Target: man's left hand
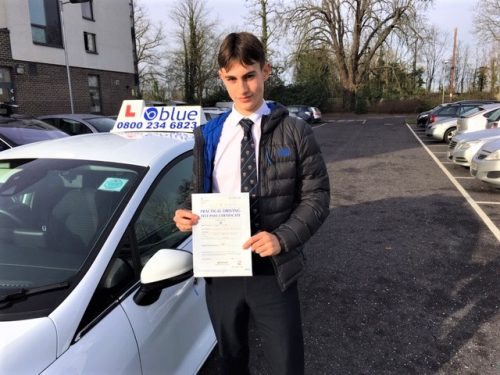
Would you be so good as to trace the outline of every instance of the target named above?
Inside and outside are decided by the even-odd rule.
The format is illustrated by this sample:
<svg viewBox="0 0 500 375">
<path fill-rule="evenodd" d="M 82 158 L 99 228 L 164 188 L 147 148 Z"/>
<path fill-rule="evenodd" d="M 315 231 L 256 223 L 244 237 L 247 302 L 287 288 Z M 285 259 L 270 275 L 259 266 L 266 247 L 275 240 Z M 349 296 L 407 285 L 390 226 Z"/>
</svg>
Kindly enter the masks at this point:
<svg viewBox="0 0 500 375">
<path fill-rule="evenodd" d="M 268 232 L 263 231 L 258 233 L 253 236 L 243 244 L 243 248 L 246 249 L 250 247 L 252 251 L 258 254 L 262 257 L 272 256 L 277 255 L 281 252 L 281 247 L 278 238 L 274 235 Z"/>
</svg>

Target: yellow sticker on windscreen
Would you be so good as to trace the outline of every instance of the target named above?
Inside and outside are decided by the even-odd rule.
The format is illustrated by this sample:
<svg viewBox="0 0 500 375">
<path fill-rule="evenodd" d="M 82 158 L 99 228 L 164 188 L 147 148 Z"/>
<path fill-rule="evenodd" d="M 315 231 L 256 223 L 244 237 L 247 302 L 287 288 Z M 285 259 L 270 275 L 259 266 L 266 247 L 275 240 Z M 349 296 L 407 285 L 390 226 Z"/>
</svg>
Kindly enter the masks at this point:
<svg viewBox="0 0 500 375">
<path fill-rule="evenodd" d="M 109 177 L 105 179 L 105 181 L 99 186 L 98 190 L 107 191 L 120 192 L 126 184 L 128 181 L 128 179 L 116 178 Z"/>
</svg>

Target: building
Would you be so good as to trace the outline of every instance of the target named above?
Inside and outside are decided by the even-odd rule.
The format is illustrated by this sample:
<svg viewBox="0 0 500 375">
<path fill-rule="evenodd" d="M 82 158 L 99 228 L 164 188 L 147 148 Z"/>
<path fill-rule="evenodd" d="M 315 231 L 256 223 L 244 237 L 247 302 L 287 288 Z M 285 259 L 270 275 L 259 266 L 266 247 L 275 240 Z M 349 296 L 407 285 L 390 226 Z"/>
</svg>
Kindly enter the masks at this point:
<svg viewBox="0 0 500 375">
<path fill-rule="evenodd" d="M 138 91 L 138 80 L 134 47 L 134 41 L 132 0 L 87 1 L 83 0 L 0 0 L 0 102 L 9 102 L 19 106 L 17 112 L 35 115 L 58 113 L 70 113 L 73 108 L 74 113 L 98 113 L 106 115 L 116 115 L 123 99 L 133 99 Z"/>
</svg>

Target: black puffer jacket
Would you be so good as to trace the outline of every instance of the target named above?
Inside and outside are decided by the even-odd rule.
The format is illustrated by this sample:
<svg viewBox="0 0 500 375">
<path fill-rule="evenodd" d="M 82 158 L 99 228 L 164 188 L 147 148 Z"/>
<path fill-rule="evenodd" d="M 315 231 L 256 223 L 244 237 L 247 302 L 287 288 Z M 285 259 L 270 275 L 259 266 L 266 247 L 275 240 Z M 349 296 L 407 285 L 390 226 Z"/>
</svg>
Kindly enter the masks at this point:
<svg viewBox="0 0 500 375">
<path fill-rule="evenodd" d="M 304 268 L 303 246 L 319 228 L 329 214 L 330 186 L 326 166 L 311 127 L 301 119 L 289 116 L 286 108 L 280 105 L 273 105 L 270 115 L 263 116 L 261 124 L 262 129 L 259 152 L 259 196 L 261 229 L 273 233 L 278 237 L 282 250 L 280 254 L 271 258 L 280 287 L 283 291 L 300 276 Z M 213 162 L 223 123 L 227 116 L 223 116 L 195 130 L 194 168 L 193 193 L 211 192 L 211 181 Z"/>
</svg>

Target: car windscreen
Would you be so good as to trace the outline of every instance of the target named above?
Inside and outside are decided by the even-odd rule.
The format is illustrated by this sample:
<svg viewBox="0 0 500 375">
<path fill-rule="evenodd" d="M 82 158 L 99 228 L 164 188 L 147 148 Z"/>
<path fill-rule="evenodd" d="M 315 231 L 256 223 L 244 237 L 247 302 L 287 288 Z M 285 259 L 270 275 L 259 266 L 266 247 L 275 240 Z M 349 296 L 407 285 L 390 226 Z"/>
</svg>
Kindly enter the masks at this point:
<svg viewBox="0 0 500 375">
<path fill-rule="evenodd" d="M 478 113 L 479 112 L 483 111 L 485 109 L 482 107 L 475 107 L 473 108 L 468 110 L 461 115 L 462 118 L 471 117 Z"/>
<path fill-rule="evenodd" d="M 59 130 L 51 125 L 36 119 L 17 119 L 9 118 L 7 119 L 0 119 L 0 135 L 5 141 L 13 147 L 25 144 L 46 140 L 67 137 L 67 134 Z"/>
<path fill-rule="evenodd" d="M 499 121 L 500 119 L 500 108 L 496 110 L 489 114 L 488 119 L 488 121 Z"/>
<path fill-rule="evenodd" d="M 130 194 L 143 174 L 144 168 L 126 165 L 74 160 L 34 159 L 30 160 L 0 160 L 0 296 L 8 295 L 10 290 L 22 289 L 29 290 L 64 282 L 74 279 L 96 247 L 112 218 L 118 211 L 122 201 Z"/>
<path fill-rule="evenodd" d="M 111 118 L 105 117 L 96 117 L 94 118 L 87 118 L 84 120 L 88 122 L 92 125 L 99 131 L 97 132 L 110 132 L 113 127 L 115 123 L 115 120 Z"/>
</svg>

